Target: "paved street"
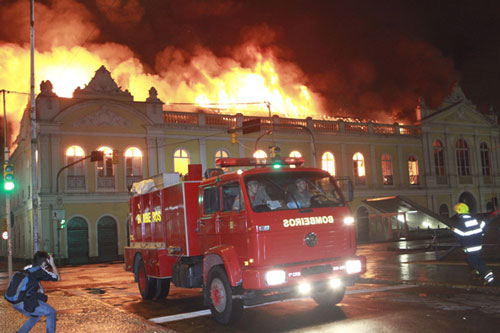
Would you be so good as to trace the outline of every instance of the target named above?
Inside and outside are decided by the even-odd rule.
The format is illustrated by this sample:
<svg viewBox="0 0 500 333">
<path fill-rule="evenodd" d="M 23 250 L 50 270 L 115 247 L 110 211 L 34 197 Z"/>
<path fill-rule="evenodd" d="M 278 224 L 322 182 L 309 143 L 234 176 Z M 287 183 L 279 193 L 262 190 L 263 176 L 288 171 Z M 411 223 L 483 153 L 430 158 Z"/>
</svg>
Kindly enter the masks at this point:
<svg viewBox="0 0 500 333">
<path fill-rule="evenodd" d="M 386 332 L 441 332 L 445 331 L 472 332 L 480 330 L 484 332 L 494 332 L 500 320 L 500 288 L 482 286 L 480 281 L 471 274 L 460 251 L 453 252 L 440 262 L 435 260 L 436 253 L 431 250 L 428 242 L 381 243 L 360 245 L 358 253 L 368 257 L 368 271 L 357 285 L 349 289 L 342 303 L 330 309 L 322 309 L 313 301 L 307 298 L 264 305 L 245 309 L 242 320 L 232 326 L 222 327 L 212 320 L 203 304 L 200 289 L 183 289 L 172 287 L 170 295 L 164 300 L 142 301 L 131 274 L 123 271 L 123 263 L 100 264 L 61 268 L 62 281 L 45 284 L 49 297 L 49 302 L 57 308 L 59 332 L 88 332 L 89 327 L 103 331 L 133 332 L 139 330 L 143 332 L 167 331 L 188 332 L 323 332 L 327 331 Z M 500 265 L 495 249 L 489 249 L 487 263 L 500 277 Z M 15 312 L 2 300 L 0 307 L 1 311 L 12 315 L 20 325 L 23 318 Z M 5 271 L 2 276 L 0 289 L 5 289 Z M 35 332 L 43 332 L 43 325 L 37 324 Z M 1 316 L 4 325 L 6 316 Z"/>
</svg>

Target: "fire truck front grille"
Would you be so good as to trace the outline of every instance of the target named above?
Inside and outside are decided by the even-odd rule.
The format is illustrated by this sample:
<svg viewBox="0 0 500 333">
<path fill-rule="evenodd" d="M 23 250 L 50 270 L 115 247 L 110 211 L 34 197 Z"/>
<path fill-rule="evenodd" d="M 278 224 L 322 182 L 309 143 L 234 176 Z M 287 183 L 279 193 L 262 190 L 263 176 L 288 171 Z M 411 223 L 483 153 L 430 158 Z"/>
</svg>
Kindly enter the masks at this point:
<svg viewBox="0 0 500 333">
<path fill-rule="evenodd" d="M 316 266 L 306 267 L 301 270 L 301 275 L 305 277 L 305 276 L 316 275 L 316 274 L 331 273 L 332 271 L 332 267 L 329 263 L 328 265 L 322 265 Z"/>
</svg>

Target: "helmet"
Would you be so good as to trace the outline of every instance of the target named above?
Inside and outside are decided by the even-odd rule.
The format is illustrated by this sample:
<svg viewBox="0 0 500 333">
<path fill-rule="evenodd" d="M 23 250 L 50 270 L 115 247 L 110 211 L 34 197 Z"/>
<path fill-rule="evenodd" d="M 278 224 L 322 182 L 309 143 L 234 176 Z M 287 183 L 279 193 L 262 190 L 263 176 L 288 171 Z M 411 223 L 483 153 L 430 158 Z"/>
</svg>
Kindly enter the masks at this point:
<svg viewBox="0 0 500 333">
<path fill-rule="evenodd" d="M 459 203 L 454 206 L 454 210 L 459 214 L 468 214 L 469 212 L 469 207 L 464 203 Z"/>
</svg>

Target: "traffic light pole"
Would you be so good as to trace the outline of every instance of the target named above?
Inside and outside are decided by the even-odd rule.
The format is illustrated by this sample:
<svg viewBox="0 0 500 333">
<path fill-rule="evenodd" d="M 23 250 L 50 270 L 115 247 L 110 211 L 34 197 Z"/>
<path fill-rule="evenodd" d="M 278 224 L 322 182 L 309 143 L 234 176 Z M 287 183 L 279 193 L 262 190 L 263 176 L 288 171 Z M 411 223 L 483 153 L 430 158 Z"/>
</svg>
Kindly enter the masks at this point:
<svg viewBox="0 0 500 333">
<path fill-rule="evenodd" d="M 10 194 L 6 191 L 6 213 L 7 229 L 8 237 L 7 241 L 8 253 L 8 274 L 9 280 L 12 275 L 13 271 L 12 262 L 12 230 L 10 218 Z M 6 166 L 9 161 L 9 152 L 7 138 L 7 128 L 6 111 L 6 107 L 5 90 L 2 90 L 3 100 L 4 124 L 3 122 L 4 132 L 4 144 L 5 142 L 4 151 L 4 162 Z"/>
</svg>

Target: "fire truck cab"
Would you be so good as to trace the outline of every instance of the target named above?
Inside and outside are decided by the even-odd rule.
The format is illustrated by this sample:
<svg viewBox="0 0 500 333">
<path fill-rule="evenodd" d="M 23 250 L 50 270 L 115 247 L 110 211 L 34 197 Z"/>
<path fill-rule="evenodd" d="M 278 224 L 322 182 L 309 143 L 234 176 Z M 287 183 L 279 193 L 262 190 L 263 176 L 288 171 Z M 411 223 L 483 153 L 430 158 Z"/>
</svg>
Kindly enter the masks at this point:
<svg viewBox="0 0 500 333">
<path fill-rule="evenodd" d="M 270 160 L 247 158 L 229 158 L 216 161 L 221 168 L 252 167 L 245 170 L 240 169 L 225 173 L 217 172 L 205 180 L 185 181 L 153 192 L 132 197 L 131 201 L 130 246 L 125 249 L 125 269 L 134 272 L 142 297 L 148 299 L 167 296 L 170 282 L 178 287 L 203 288 L 204 299 L 217 322 L 227 324 L 239 318 L 245 305 L 253 305 L 270 301 L 309 295 L 320 305 L 333 306 L 342 300 L 347 286 L 353 285 L 357 277 L 366 270 L 365 257 L 356 256 L 355 224 L 346 201 L 352 200 L 352 186 L 350 182 L 343 185 L 348 191 L 348 199 L 342 194 L 339 182 L 327 172 L 316 168 L 302 168 L 303 158 L 277 158 Z"/>
</svg>

